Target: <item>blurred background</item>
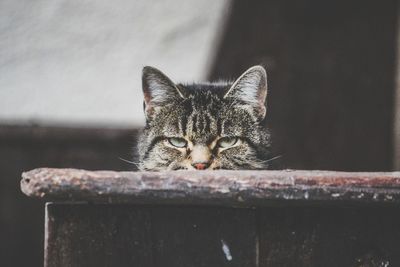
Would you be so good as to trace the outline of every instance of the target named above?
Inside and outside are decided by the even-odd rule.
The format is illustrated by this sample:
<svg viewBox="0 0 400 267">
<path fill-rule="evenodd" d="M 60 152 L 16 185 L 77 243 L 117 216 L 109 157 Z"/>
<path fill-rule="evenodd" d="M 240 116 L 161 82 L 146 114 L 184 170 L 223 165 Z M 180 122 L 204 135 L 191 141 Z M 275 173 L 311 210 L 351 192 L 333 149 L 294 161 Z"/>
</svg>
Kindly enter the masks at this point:
<svg viewBox="0 0 400 267">
<path fill-rule="evenodd" d="M 268 107 L 268 124 L 272 131 L 275 153 L 282 156 L 285 168 L 342 170 L 349 171 L 392 171 L 400 168 L 400 77 L 399 61 L 400 5 L 396 0 L 380 1 L 371 0 L 331 1 L 303 0 L 298 1 L 182 0 L 148 1 L 64 0 L 0 0 L 0 258 L 3 266 L 43 266 L 44 203 L 26 197 L 18 190 L 21 172 L 39 167 L 67 167 L 93 169 L 134 170 L 134 166 L 121 160 L 134 158 L 137 133 L 144 123 L 142 108 L 141 69 L 148 64 L 159 68 L 175 81 L 191 82 L 235 78 L 252 65 L 262 64 L 267 68 L 269 84 Z"/>
</svg>

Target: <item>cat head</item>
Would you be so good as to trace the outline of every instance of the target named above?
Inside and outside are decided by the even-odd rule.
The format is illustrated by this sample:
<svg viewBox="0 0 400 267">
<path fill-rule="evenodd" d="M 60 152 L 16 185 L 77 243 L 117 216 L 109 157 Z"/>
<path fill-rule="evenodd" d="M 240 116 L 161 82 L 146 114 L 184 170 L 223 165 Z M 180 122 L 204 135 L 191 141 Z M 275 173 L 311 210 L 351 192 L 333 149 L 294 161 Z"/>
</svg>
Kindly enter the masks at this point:
<svg viewBox="0 0 400 267">
<path fill-rule="evenodd" d="M 265 69 L 260 66 L 254 66 L 247 70 L 234 83 L 209 83 L 185 85 L 175 83 L 160 71 L 152 67 L 143 68 L 142 83 L 144 98 L 144 110 L 146 118 L 146 126 L 139 141 L 140 170 L 170 170 L 187 169 L 191 170 L 214 169 L 257 169 L 267 167 L 263 162 L 269 148 L 269 135 L 261 123 L 266 116 L 267 78 Z"/>
</svg>

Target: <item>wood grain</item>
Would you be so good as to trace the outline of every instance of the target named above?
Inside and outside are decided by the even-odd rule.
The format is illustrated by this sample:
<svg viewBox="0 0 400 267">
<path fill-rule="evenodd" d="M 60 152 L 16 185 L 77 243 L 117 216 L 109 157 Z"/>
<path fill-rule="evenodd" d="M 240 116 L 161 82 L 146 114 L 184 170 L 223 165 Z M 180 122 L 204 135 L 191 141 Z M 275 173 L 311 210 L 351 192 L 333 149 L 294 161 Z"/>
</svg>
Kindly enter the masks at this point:
<svg viewBox="0 0 400 267">
<path fill-rule="evenodd" d="M 347 172 L 290 170 L 272 171 L 183 171 L 161 172 L 126 172 L 104 171 L 90 171 L 74 169 L 62 169 L 40 168 L 22 174 L 21 189 L 26 195 L 48 201 L 86 201 L 100 203 L 200 204 L 205 205 L 251 206 L 256 205 L 271 205 L 278 201 L 283 204 L 288 204 L 300 201 L 307 203 L 328 201 L 332 202 L 347 201 L 358 203 L 398 203 L 400 199 L 400 172 Z"/>
</svg>

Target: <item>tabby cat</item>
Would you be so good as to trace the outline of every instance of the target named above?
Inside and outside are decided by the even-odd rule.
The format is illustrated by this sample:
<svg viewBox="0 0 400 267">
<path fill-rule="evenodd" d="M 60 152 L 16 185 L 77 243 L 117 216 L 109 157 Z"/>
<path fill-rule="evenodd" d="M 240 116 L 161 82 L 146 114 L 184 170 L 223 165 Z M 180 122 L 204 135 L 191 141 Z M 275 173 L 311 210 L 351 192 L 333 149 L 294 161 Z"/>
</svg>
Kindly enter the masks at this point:
<svg viewBox="0 0 400 267">
<path fill-rule="evenodd" d="M 146 125 L 138 143 L 139 157 L 139 169 L 155 171 L 167 170 L 244 169 L 263 169 L 268 168 L 268 160 L 270 148 L 270 135 L 263 123 L 266 113 L 267 79 L 265 69 L 261 66 L 253 66 L 242 74 L 235 82 L 182 84 L 176 84 L 160 71 L 152 67 L 143 67 L 142 83 L 144 96 L 144 110 L 146 118 Z"/>
</svg>

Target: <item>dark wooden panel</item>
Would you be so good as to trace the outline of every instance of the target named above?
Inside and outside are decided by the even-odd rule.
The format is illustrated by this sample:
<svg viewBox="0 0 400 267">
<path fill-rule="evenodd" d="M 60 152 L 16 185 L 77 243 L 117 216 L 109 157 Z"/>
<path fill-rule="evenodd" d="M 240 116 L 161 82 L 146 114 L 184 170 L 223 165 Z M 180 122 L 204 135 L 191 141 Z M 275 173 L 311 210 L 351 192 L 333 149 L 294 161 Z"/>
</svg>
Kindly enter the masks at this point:
<svg viewBox="0 0 400 267">
<path fill-rule="evenodd" d="M 111 267 L 116 266 L 149 267 L 154 266 L 152 253 L 150 227 L 150 214 L 148 210 L 132 206 L 94 205 L 84 205 L 76 204 L 72 205 L 54 204 L 49 204 L 47 207 L 47 233 L 45 253 L 45 266 L 50 267 L 79 267 L 104 266 Z"/>
<path fill-rule="evenodd" d="M 248 1 L 234 0 L 225 33 L 209 77 L 215 79 L 236 77 L 249 66 L 260 63 L 267 66 L 269 90 L 268 124 L 272 129 L 275 154 L 283 156 L 282 160 L 287 168 L 312 169 L 328 169 L 354 171 L 366 171 L 391 170 L 392 154 L 392 127 L 395 71 L 398 2 L 394 0 L 378 2 L 374 0 L 334 1 L 303 0 L 298 1 Z"/>
<path fill-rule="evenodd" d="M 324 207 L 326 208 L 275 208 L 261 209 L 257 210 L 260 247 L 260 266 L 301 267 L 311 267 L 315 266 L 334 267 L 338 266 L 353 267 L 400 266 L 400 249 L 398 242 L 400 235 L 400 209 L 396 207 L 345 208 Z"/>
<path fill-rule="evenodd" d="M 80 267 L 101 266 L 180 267 L 192 266 L 201 267 L 245 266 L 249 267 L 256 266 L 256 239 L 254 211 L 242 209 L 187 207 L 160 207 L 125 205 L 96 205 L 74 204 L 51 204 L 47 206 L 48 217 L 47 221 L 46 260 L 46 267 L 62 267 L 67 266 Z"/>
<path fill-rule="evenodd" d="M 397 243 L 400 238 L 400 208 L 396 207 L 310 207 L 288 207 L 247 209 L 196 207 L 113 205 L 63 204 L 50 204 L 48 208 L 46 266 L 132 266 L 155 267 L 215 267 L 220 266 L 317 267 L 322 266 L 365 267 L 400 266 L 400 248 Z"/>
<path fill-rule="evenodd" d="M 160 208 L 153 210 L 152 223 L 153 238 L 155 249 L 155 266 L 160 267 L 176 267 L 180 266 L 207 267 L 222 267 L 226 266 L 247 267 L 256 267 L 256 238 L 254 210 L 238 209 L 196 207 L 178 208 Z"/>
</svg>

